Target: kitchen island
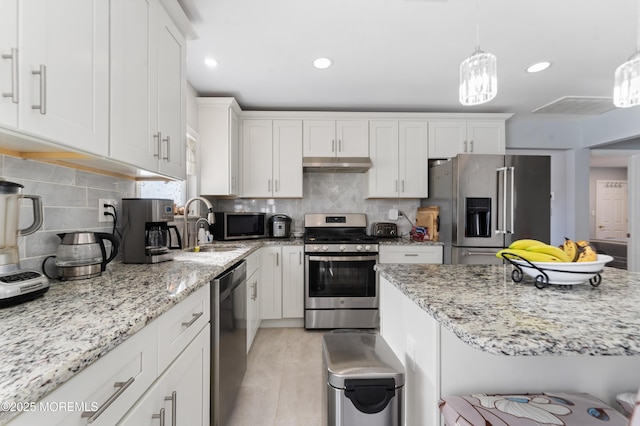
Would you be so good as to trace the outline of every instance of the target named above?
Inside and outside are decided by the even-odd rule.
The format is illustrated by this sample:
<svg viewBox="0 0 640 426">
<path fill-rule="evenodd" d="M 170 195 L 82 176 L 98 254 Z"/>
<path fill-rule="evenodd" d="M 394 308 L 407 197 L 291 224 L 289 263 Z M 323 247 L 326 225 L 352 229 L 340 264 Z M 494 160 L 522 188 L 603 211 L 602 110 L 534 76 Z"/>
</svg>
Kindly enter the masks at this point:
<svg viewBox="0 0 640 426">
<path fill-rule="evenodd" d="M 440 396 L 455 394 L 542 391 L 559 390 L 588 392 L 613 405 L 616 393 L 636 391 L 640 386 L 640 274 L 606 267 L 602 275 L 602 284 L 598 287 L 585 284 L 568 287 L 552 286 L 538 290 L 529 278 L 518 284 L 511 280 L 511 266 L 457 265 L 389 265 L 377 265 L 380 278 L 381 332 L 407 369 L 406 396 L 406 424 L 439 424 L 440 420 L 437 403 Z"/>
</svg>

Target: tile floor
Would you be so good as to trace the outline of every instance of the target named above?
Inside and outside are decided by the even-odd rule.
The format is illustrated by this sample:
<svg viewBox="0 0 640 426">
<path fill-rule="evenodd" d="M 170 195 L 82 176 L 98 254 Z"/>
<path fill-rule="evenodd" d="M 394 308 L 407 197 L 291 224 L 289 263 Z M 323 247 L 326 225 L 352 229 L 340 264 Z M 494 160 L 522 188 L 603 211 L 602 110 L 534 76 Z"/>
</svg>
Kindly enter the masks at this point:
<svg viewBox="0 0 640 426">
<path fill-rule="evenodd" d="M 322 401 L 323 370 L 322 365 L 322 337 L 325 331 L 308 331 L 302 328 L 260 328 L 256 336 L 248 357 L 247 370 L 232 413 L 226 426 L 319 426 L 323 424 L 322 417 L 324 413 Z"/>
</svg>

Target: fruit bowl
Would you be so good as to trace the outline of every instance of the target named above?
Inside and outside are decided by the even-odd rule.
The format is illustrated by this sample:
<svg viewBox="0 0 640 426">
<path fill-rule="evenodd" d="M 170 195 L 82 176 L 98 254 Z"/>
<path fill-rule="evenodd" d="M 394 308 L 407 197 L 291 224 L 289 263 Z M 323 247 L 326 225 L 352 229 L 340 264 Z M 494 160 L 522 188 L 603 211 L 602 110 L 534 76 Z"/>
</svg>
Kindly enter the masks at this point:
<svg viewBox="0 0 640 426">
<path fill-rule="evenodd" d="M 603 270 L 604 265 L 614 259 L 609 255 L 597 254 L 597 261 L 585 262 L 530 262 L 525 260 L 512 257 L 506 259 L 516 267 L 512 274 L 512 279 L 517 282 L 522 281 L 522 272 L 532 277 L 536 280 L 536 286 L 542 288 L 548 284 L 561 285 L 570 285 L 581 284 L 589 280 L 594 287 L 600 284 L 600 274 Z"/>
</svg>

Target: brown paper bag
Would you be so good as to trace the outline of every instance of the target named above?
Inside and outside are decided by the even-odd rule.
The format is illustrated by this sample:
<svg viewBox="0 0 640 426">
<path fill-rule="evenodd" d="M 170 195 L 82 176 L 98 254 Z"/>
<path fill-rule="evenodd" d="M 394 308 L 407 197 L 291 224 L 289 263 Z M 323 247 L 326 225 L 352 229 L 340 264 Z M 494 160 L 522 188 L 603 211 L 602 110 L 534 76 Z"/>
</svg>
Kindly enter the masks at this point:
<svg viewBox="0 0 640 426">
<path fill-rule="evenodd" d="M 437 227 L 439 214 L 439 206 L 427 206 L 423 207 L 419 207 L 417 212 L 416 219 L 416 226 L 424 227 L 428 229 L 428 233 L 431 241 L 437 242 L 439 235 Z"/>
</svg>

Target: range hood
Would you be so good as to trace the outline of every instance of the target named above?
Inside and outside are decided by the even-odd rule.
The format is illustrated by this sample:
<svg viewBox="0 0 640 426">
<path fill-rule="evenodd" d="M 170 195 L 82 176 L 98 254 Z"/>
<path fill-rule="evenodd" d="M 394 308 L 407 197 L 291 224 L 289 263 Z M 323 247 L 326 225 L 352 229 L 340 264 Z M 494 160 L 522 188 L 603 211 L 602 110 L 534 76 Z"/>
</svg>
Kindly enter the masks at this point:
<svg viewBox="0 0 640 426">
<path fill-rule="evenodd" d="M 307 172 L 324 173 L 365 173 L 372 165 L 370 158 L 356 157 L 303 157 L 303 171 Z"/>
</svg>

